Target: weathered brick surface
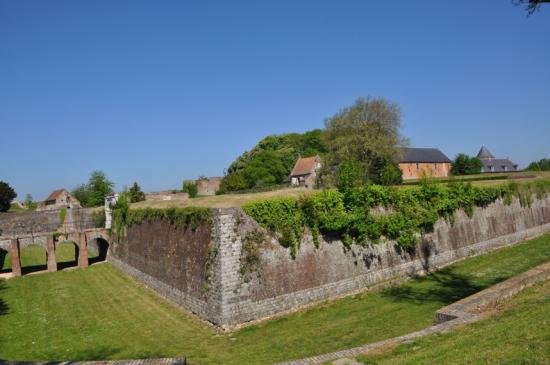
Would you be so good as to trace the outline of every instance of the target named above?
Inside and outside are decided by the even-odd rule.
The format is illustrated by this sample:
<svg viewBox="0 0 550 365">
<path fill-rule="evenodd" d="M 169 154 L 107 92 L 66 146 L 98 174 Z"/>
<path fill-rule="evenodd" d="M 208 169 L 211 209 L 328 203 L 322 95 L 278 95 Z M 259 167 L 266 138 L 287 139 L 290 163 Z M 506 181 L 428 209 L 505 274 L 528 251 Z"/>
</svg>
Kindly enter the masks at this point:
<svg viewBox="0 0 550 365">
<path fill-rule="evenodd" d="M 405 277 L 445 265 L 457 260 L 518 242 L 550 230 L 550 197 L 536 201 L 529 207 L 521 207 L 517 200 L 508 206 L 499 201 L 483 209 L 477 207 L 471 219 L 462 211 L 457 212 L 453 226 L 442 219 L 436 223 L 433 234 L 427 235 L 413 253 L 403 251 L 393 242 L 389 241 L 365 247 L 353 245 L 350 249 L 345 249 L 341 241 L 321 240 L 320 248 L 315 248 L 311 236 L 305 236 L 295 260 L 291 259 L 288 251 L 275 242 L 266 242 L 261 249 L 261 264 L 256 277 L 249 283 L 244 283 L 239 274 L 242 238 L 251 227 L 235 227 L 243 219 L 236 210 L 219 210 L 222 233 L 222 271 L 224 291 L 222 306 L 224 325 L 230 326 L 292 310 L 308 304 L 348 294 L 396 277 Z"/>
<path fill-rule="evenodd" d="M 402 251 L 394 242 L 388 241 L 363 247 L 355 245 L 346 250 L 340 240 L 322 239 L 319 248 L 315 248 L 311 236 L 306 235 L 295 259 L 291 258 L 288 249 L 269 236 L 260 246 L 260 264 L 247 283 L 241 275 L 243 241 L 247 232 L 262 228 L 238 208 L 214 209 L 210 236 L 198 247 L 196 238 L 181 239 L 181 244 L 191 247 L 183 256 L 174 256 L 174 260 L 166 260 L 162 257 L 177 235 L 167 236 L 169 227 L 157 227 L 158 237 L 149 236 L 150 232 L 143 231 L 141 236 L 133 234 L 132 239 L 143 242 L 131 242 L 124 248 L 115 248 L 113 262 L 163 295 L 218 325 L 229 327 L 293 310 L 312 303 L 345 295 L 397 278 L 403 278 L 445 265 L 460 259 L 519 242 L 550 230 L 550 196 L 532 202 L 531 207 L 521 207 L 517 200 L 508 206 L 499 201 L 484 208 L 476 208 L 471 219 L 462 211 L 457 212 L 453 226 L 441 218 L 435 225 L 433 233 L 425 236 L 413 252 Z M 207 292 L 203 295 L 191 284 L 194 274 L 197 278 L 204 273 L 187 269 L 188 260 L 199 262 L 208 267 Z M 204 250 L 199 248 L 209 246 L 217 254 L 207 257 Z M 161 275 L 147 267 L 174 273 L 169 277 Z M 147 248 L 147 254 L 135 249 L 142 246 Z"/>
</svg>

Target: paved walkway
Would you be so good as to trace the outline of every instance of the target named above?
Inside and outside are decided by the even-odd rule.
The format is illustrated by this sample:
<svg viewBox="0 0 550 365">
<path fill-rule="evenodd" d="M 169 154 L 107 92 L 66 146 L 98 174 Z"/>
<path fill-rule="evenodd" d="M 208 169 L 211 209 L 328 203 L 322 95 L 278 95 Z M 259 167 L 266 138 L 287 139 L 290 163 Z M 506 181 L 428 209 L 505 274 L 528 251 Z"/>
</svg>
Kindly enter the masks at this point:
<svg viewBox="0 0 550 365">
<path fill-rule="evenodd" d="M 550 279 L 550 261 L 532 269 L 452 304 L 437 311 L 435 320 L 437 324 L 419 331 L 358 347 L 287 362 L 280 363 L 276 365 L 306 365 L 317 364 L 345 358 L 354 358 L 358 355 L 376 349 L 380 349 L 390 345 L 395 345 L 420 337 L 435 333 L 446 331 L 457 326 L 477 321 L 482 318 L 480 314 L 483 309 L 509 298 L 525 288 L 529 287 L 537 283 Z"/>
</svg>

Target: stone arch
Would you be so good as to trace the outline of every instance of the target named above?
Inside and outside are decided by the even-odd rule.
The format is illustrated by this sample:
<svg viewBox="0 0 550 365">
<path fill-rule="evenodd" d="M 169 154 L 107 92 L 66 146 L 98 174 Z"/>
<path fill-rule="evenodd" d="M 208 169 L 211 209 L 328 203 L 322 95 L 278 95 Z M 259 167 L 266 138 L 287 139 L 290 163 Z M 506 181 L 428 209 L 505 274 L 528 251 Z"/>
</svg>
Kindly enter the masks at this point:
<svg viewBox="0 0 550 365">
<path fill-rule="evenodd" d="M 33 242 L 27 242 L 19 243 L 19 257 L 21 268 L 22 274 L 26 274 L 39 271 L 44 271 L 48 269 L 48 252 L 47 247 L 39 242 Z"/>
<path fill-rule="evenodd" d="M 87 245 L 89 254 L 88 259 L 89 264 L 94 264 L 94 263 L 106 261 L 109 254 L 110 245 L 106 235 L 99 234 L 101 235 L 93 235 L 87 239 Z"/>
<path fill-rule="evenodd" d="M 12 272 L 11 263 L 10 247 L 5 247 L 2 245 L 0 245 L 0 274 Z"/>
<path fill-rule="evenodd" d="M 58 241 L 55 244 L 55 248 L 56 266 L 57 270 L 61 270 L 72 267 L 77 267 L 79 263 L 80 247 L 79 249 L 78 241 L 69 238 L 59 237 Z"/>
</svg>

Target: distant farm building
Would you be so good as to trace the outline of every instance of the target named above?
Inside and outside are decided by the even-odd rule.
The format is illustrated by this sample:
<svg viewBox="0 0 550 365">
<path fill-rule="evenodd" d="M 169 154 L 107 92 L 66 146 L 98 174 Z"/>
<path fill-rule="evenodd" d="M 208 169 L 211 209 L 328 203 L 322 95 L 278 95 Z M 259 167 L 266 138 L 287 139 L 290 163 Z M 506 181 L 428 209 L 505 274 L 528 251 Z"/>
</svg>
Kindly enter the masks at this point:
<svg viewBox="0 0 550 365">
<path fill-rule="evenodd" d="M 219 190 L 222 179 L 222 177 L 210 177 L 208 178 L 202 178 L 195 181 L 197 189 L 197 195 L 215 195 L 218 190 Z"/>
<path fill-rule="evenodd" d="M 518 165 L 514 163 L 508 158 L 495 158 L 491 152 L 484 146 L 482 146 L 477 156 L 481 160 L 483 164 L 482 173 L 503 172 L 514 172 L 518 170 Z"/>
<path fill-rule="evenodd" d="M 52 210 L 66 208 L 80 208 L 80 202 L 70 194 L 67 190 L 63 189 L 59 189 L 52 192 L 47 198 L 44 202 L 37 210 Z"/>
<path fill-rule="evenodd" d="M 296 163 L 290 175 L 290 180 L 292 185 L 296 186 L 304 187 L 312 189 L 315 185 L 316 177 L 316 172 L 321 166 L 321 158 L 318 156 L 312 156 L 314 157 L 299 158 Z"/>
<path fill-rule="evenodd" d="M 402 172 L 403 179 L 417 179 L 424 176 L 437 177 L 446 177 L 450 176 L 451 164 L 451 160 L 443 153 L 439 149 L 433 148 L 403 148 L 403 157 L 399 160 L 398 165 Z"/>
</svg>

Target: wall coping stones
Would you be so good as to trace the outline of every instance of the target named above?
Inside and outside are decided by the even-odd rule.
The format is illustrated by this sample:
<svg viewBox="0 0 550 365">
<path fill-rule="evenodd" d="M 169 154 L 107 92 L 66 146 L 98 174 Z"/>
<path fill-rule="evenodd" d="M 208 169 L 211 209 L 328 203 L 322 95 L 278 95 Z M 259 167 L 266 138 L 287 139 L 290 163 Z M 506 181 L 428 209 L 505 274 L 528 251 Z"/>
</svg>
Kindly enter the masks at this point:
<svg viewBox="0 0 550 365">
<path fill-rule="evenodd" d="M 15 361 L 8 361 L 0 360 L 0 365 L 186 365 L 188 364 L 185 358 L 160 358 L 156 359 L 148 359 L 126 360 L 100 361 L 76 361 L 44 362 L 37 362 Z"/>
</svg>

